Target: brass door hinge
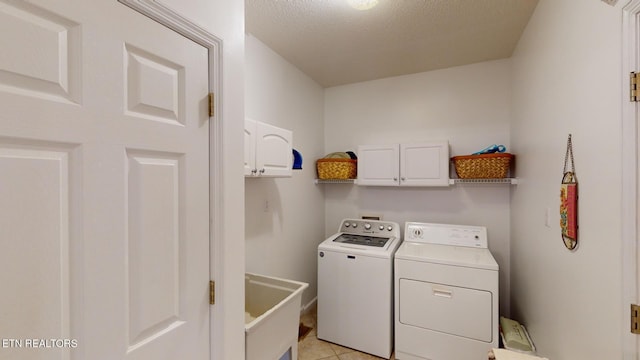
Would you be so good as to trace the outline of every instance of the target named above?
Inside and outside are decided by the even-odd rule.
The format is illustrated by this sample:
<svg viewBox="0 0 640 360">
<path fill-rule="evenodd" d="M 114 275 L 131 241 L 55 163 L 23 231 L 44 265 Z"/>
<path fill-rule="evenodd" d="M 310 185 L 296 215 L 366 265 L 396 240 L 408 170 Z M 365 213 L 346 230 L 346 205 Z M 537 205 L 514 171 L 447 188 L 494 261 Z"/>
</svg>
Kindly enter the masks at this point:
<svg viewBox="0 0 640 360">
<path fill-rule="evenodd" d="M 636 334 L 640 334 L 640 326 L 638 316 L 639 318 L 640 310 L 640 306 L 635 304 L 631 304 L 630 309 L 630 322 L 631 326 L 630 327 L 631 333 Z"/>
<path fill-rule="evenodd" d="M 209 300 L 211 305 L 214 305 L 215 303 L 215 283 L 214 281 L 210 281 L 210 287 Z"/>
<path fill-rule="evenodd" d="M 630 72 L 630 102 L 638 102 L 639 100 L 639 95 L 640 97 L 638 86 L 639 79 L 638 78 L 638 73 L 634 72 Z"/>
<path fill-rule="evenodd" d="M 215 104 L 215 102 L 214 93 L 209 93 L 208 95 L 209 113 L 209 117 L 210 117 L 214 116 Z"/>
</svg>

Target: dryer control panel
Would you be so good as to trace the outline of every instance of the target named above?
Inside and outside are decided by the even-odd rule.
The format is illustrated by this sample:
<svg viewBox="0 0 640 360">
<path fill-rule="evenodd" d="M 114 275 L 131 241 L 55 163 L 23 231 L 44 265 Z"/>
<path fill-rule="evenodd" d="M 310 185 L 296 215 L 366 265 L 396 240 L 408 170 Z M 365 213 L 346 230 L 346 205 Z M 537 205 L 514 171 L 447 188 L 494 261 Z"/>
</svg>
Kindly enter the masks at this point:
<svg viewBox="0 0 640 360">
<path fill-rule="evenodd" d="M 487 232 L 486 227 L 427 223 L 407 222 L 405 228 L 404 238 L 405 242 L 413 242 L 445 245 L 471 247 L 476 248 L 488 248 Z"/>
</svg>

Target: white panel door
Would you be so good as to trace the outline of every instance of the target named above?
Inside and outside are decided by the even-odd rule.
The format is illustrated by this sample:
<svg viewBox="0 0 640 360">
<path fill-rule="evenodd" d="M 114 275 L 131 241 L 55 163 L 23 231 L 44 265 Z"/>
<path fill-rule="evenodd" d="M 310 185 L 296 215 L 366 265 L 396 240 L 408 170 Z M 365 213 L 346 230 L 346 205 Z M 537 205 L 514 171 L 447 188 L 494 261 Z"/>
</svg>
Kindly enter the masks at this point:
<svg viewBox="0 0 640 360">
<path fill-rule="evenodd" d="M 358 185 L 395 186 L 399 185 L 399 144 L 393 144 L 391 145 L 362 145 L 358 147 L 358 159 L 357 182 Z"/>
<path fill-rule="evenodd" d="M 0 200 L 0 285 L 0 338 L 8 340 L 0 350 L 0 359 L 97 359 L 208 359 L 210 354 L 208 289 L 209 267 L 209 223 L 208 112 L 206 107 L 208 88 L 208 50 L 112 0 L 0 1 Z"/>
</svg>

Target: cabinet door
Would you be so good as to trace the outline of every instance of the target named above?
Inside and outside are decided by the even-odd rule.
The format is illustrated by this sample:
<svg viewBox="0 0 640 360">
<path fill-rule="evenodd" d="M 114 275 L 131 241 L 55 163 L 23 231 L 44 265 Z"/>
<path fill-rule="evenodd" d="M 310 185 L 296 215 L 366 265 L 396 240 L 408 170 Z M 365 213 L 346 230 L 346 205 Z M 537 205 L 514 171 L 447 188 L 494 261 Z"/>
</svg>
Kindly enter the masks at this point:
<svg viewBox="0 0 640 360">
<path fill-rule="evenodd" d="M 257 122 L 250 119 L 245 119 L 244 136 L 244 175 L 247 176 L 255 175 L 257 171 L 256 164 L 256 136 Z"/>
<path fill-rule="evenodd" d="M 386 186 L 397 186 L 399 183 L 399 144 L 391 145 L 362 145 L 358 147 L 358 166 L 357 185 Z"/>
<path fill-rule="evenodd" d="M 259 176 L 286 177 L 292 175 L 292 132 L 288 130 L 280 128 L 264 123 L 258 122 L 256 134 L 257 138 L 255 155 L 256 161 L 256 168 Z"/>
<path fill-rule="evenodd" d="M 400 186 L 449 186 L 449 159 L 448 142 L 442 141 L 440 142 L 435 142 L 415 144 L 400 144 Z"/>
</svg>

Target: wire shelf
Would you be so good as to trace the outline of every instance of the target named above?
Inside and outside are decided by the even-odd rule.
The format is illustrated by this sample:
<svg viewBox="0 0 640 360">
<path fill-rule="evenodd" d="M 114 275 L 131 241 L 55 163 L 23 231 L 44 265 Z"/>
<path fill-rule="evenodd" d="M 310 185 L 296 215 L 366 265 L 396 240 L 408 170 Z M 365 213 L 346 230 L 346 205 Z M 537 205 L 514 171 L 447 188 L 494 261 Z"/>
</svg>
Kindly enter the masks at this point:
<svg viewBox="0 0 640 360">
<path fill-rule="evenodd" d="M 314 184 L 354 184 L 356 183 L 356 179 L 316 179 Z"/>
<path fill-rule="evenodd" d="M 450 185 L 461 184 L 507 184 L 514 185 L 518 184 L 518 179 L 514 178 L 487 179 L 459 179 L 450 179 L 449 182 Z M 314 182 L 316 184 L 357 184 L 356 179 L 315 179 Z"/>
<path fill-rule="evenodd" d="M 507 184 L 516 185 L 519 181 L 515 178 L 501 178 L 499 179 L 450 179 L 449 182 L 450 185 L 459 184 Z"/>
</svg>

